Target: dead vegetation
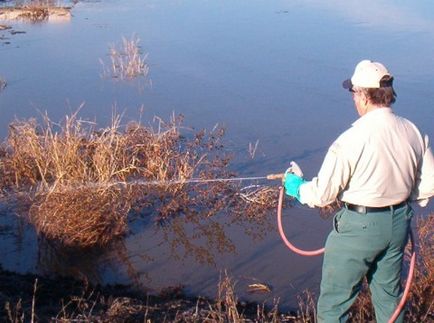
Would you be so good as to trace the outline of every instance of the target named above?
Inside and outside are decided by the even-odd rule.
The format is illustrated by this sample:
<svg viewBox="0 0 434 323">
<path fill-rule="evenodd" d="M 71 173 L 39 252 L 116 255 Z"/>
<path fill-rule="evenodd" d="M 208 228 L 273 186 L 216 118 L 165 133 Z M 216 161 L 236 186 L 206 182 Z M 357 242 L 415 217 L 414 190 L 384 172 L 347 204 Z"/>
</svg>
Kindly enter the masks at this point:
<svg viewBox="0 0 434 323">
<path fill-rule="evenodd" d="M 237 282 L 224 271 L 221 275 L 217 290 L 217 296 L 214 304 L 210 303 L 208 312 L 203 311 L 206 316 L 203 320 L 210 322 L 230 322 L 239 323 L 248 321 L 263 322 L 276 322 L 287 321 L 288 317 L 293 318 L 292 315 L 279 314 L 278 309 L 278 300 L 274 300 L 274 306 L 270 309 L 266 310 L 264 305 L 249 306 L 242 306 L 236 294 L 236 288 Z"/>
<path fill-rule="evenodd" d="M 103 67 L 103 77 L 109 77 L 121 80 L 130 80 L 139 77 L 146 77 L 149 72 L 149 66 L 147 63 L 148 54 L 142 54 L 139 44 L 140 40 L 137 36 L 133 35 L 130 40 L 123 36 L 121 45 L 110 45 L 109 51 L 110 63 L 106 64 L 103 60 L 99 60 Z"/>
<path fill-rule="evenodd" d="M 120 115 L 113 116 L 112 126 L 96 130 L 95 123 L 79 120 L 77 113 L 67 117 L 59 125 L 44 115 L 41 125 L 35 120 L 17 121 L 9 125 L 9 134 L 0 151 L 0 186 L 5 197 L 18 193 L 26 194 L 30 207 L 26 214 L 41 235 L 66 246 L 89 247 L 106 245 L 127 233 L 127 218 L 129 213 L 146 209 L 155 221 L 172 232 L 177 229 L 173 242 L 177 239 L 183 242 L 185 248 L 192 248 L 199 252 L 207 250 L 191 245 L 191 239 L 180 239 L 185 233 L 174 220 L 181 217 L 199 225 L 196 238 L 207 237 L 209 243 L 218 245 L 217 241 L 224 241 L 224 230 L 216 223 L 210 225 L 219 239 L 212 235 L 208 227 L 200 223 L 201 219 L 209 219 L 229 208 L 235 222 L 240 217 L 259 219 L 275 206 L 274 189 L 255 190 L 249 193 L 236 183 L 215 181 L 211 183 L 191 185 L 187 181 L 192 178 L 207 180 L 235 176 L 228 170 L 229 158 L 222 150 L 223 129 L 217 127 L 209 132 L 204 130 L 195 132 L 182 126 L 182 117 L 173 117 L 167 123 L 158 117 L 148 127 L 132 122 L 122 129 Z M 230 250 L 231 246 L 225 246 L 223 250 Z M 170 220 L 172 225 L 164 226 Z"/>
<path fill-rule="evenodd" d="M 418 218 L 416 224 L 416 241 L 417 261 L 414 279 L 414 282 L 411 289 L 410 300 L 408 304 L 408 309 L 407 322 L 425 322 L 434 321 L 434 234 L 433 230 L 434 224 L 434 213 L 424 218 Z"/>
<path fill-rule="evenodd" d="M 82 246 L 84 247 L 102 245 L 107 245 L 117 237 L 123 236 L 127 231 L 127 215 L 130 209 L 132 203 L 131 199 L 132 193 L 120 187 L 111 187 L 103 189 L 82 188 L 66 193 L 59 191 L 55 191 L 46 195 L 39 195 L 34 200 L 29 212 L 31 221 L 35 226 L 39 232 L 43 234 L 45 238 L 50 240 L 59 241 L 68 246 Z"/>
<path fill-rule="evenodd" d="M 17 1 L 13 2 L 7 6 L 0 8 L 0 20 L 18 20 L 32 22 L 40 22 L 50 20 L 69 20 L 71 17 L 71 7 L 65 7 L 60 5 L 58 1 L 41 1 Z"/>
</svg>

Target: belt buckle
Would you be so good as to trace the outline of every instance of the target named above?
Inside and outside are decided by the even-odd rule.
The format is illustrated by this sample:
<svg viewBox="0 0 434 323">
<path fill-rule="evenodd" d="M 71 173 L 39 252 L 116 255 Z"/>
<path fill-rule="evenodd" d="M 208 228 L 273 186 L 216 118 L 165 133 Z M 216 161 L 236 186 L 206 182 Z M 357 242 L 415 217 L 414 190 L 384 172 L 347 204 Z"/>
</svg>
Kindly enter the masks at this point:
<svg viewBox="0 0 434 323">
<path fill-rule="evenodd" d="M 352 204 L 345 202 L 344 204 L 346 208 L 346 209 L 354 211 L 361 214 L 366 214 L 367 212 L 367 207 L 365 206 Z"/>
<path fill-rule="evenodd" d="M 364 206 L 358 205 L 357 208 L 357 212 L 363 214 L 367 214 L 367 210 L 366 206 Z"/>
</svg>

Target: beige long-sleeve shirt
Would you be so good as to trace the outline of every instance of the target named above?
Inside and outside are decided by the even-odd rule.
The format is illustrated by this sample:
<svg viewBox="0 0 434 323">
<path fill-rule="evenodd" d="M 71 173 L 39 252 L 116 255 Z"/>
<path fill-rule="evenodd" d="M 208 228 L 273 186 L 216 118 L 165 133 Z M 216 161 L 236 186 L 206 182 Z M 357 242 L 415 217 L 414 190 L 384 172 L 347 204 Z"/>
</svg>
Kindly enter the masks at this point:
<svg viewBox="0 0 434 323">
<path fill-rule="evenodd" d="M 341 201 L 359 205 L 378 207 L 393 205 L 406 200 L 417 201 L 421 206 L 425 206 L 434 194 L 434 160 L 432 152 L 429 146 L 428 137 L 423 137 L 415 125 L 406 119 L 395 115 L 391 108 L 379 108 L 369 112 L 360 118 L 332 144 L 327 153 L 317 177 L 300 186 L 300 201 L 311 206 L 324 206 L 331 203 L 337 198 Z"/>
</svg>

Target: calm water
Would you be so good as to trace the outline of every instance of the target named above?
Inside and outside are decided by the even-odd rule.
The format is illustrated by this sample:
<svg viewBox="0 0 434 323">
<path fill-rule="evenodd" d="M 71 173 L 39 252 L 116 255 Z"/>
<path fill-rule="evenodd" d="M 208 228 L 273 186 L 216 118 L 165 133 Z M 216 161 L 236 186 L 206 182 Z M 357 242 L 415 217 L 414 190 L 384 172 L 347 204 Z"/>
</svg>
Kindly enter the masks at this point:
<svg viewBox="0 0 434 323">
<path fill-rule="evenodd" d="M 173 112 L 185 115 L 185 125 L 208 129 L 217 123 L 227 127 L 226 148 L 235 154 L 234 169 L 242 176 L 257 176 L 283 171 L 291 160 L 296 160 L 302 167 L 307 178 L 315 175 L 330 143 L 357 118 L 350 95 L 341 88 L 341 81 L 350 76 L 356 63 L 362 59 L 371 58 L 385 63 L 394 74 L 398 99 L 394 107 L 397 113 L 410 119 L 434 139 L 434 58 L 434 3 L 430 1 L 324 1 L 319 0 L 281 1 L 238 0 L 208 1 L 191 0 L 163 1 L 113 1 L 79 3 L 73 8 L 71 21 L 36 24 L 12 24 L 14 30 L 27 33 L 11 35 L 8 31 L 0 31 L 0 76 L 8 81 L 8 87 L 0 93 L 0 136 L 5 139 L 8 124 L 15 118 L 37 117 L 41 111 L 47 111 L 53 120 L 59 120 L 85 102 L 80 116 L 105 126 L 110 120 L 113 109 L 125 113 L 125 121 L 138 118 L 141 108 L 144 120 L 151 120 L 154 114 L 167 119 Z M 321 258 L 304 258 L 290 253 L 281 242 L 271 218 L 268 228 L 255 224 L 226 225 L 224 215 L 218 221 L 226 235 L 223 240 L 236 247 L 235 251 L 220 254 L 216 248 L 208 248 L 214 256 L 215 265 L 197 264 L 194 253 L 184 257 L 182 250 L 178 251 L 179 259 L 174 259 L 166 240 L 173 238 L 173 233 L 164 234 L 153 226 L 139 221 L 132 224 L 132 232 L 118 251 L 81 256 L 54 255 L 47 251 L 41 257 L 47 260 L 45 266 L 37 265 L 38 248 L 33 231 L 4 215 L 0 219 L 0 262 L 6 268 L 22 272 L 29 271 L 82 273 L 104 282 L 138 282 L 157 290 L 163 287 L 184 284 L 190 293 L 213 296 L 221 269 L 226 268 L 237 281 L 240 295 L 259 301 L 278 297 L 284 306 L 296 306 L 296 294 L 307 288 L 317 289 L 320 277 Z M 121 82 L 101 78 L 102 68 L 99 60 L 108 61 L 108 46 L 134 34 L 140 38 L 142 50 L 149 54 L 151 87 L 143 81 Z M 315 210 L 295 208 L 284 218 L 289 237 L 303 247 L 314 248 L 322 246 L 330 226 L 329 222 L 321 220 Z M 259 281 L 273 286 L 273 293 L 268 295 L 250 295 L 245 292 L 247 284 Z M 255 226 L 266 233 L 262 238 L 254 240 L 244 230 Z M 259 142 L 255 159 L 249 159 L 248 144 Z M 195 232 L 191 224 L 186 224 L 186 232 Z M 433 210 L 432 206 L 428 209 L 417 211 L 423 215 Z M 1 214 L 8 213 L 4 206 Z"/>
</svg>

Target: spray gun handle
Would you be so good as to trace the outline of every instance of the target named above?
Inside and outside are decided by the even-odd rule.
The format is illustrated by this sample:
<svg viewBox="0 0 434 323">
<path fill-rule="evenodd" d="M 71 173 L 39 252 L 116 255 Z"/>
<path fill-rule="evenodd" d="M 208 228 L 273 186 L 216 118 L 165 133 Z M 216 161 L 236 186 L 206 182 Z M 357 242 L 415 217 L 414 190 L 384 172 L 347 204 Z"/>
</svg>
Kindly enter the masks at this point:
<svg viewBox="0 0 434 323">
<path fill-rule="evenodd" d="M 294 161 L 291 161 L 290 164 L 290 166 L 286 172 L 287 173 L 292 173 L 300 177 L 303 177 L 303 173 L 301 169 L 298 164 Z"/>
</svg>

